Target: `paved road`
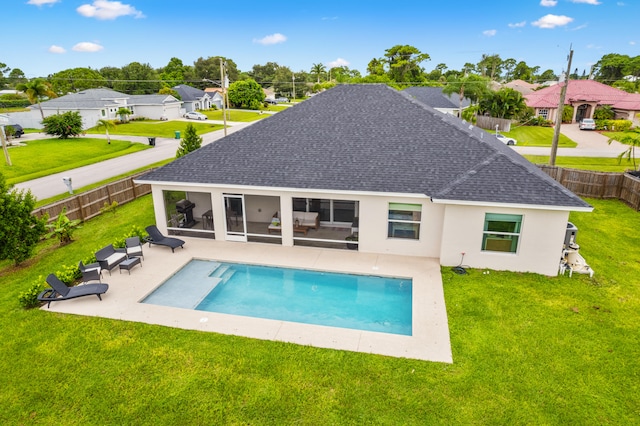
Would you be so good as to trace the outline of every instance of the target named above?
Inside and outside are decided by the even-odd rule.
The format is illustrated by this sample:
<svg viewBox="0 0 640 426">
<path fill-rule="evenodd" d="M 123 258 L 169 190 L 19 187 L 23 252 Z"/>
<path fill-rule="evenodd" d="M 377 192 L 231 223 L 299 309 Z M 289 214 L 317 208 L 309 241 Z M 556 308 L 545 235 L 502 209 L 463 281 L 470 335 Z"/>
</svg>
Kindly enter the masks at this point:
<svg viewBox="0 0 640 426">
<path fill-rule="evenodd" d="M 180 141 L 172 138 L 156 138 L 156 146 L 153 148 L 82 167 L 24 182 L 15 185 L 15 189 L 30 189 L 33 195 L 39 199 L 43 199 L 55 196 L 68 191 L 63 182 L 63 177 L 71 177 L 74 188 L 79 188 L 117 176 L 156 162 L 175 157 Z M 214 142 L 224 137 L 224 129 L 202 135 L 204 145 Z M 254 123 L 255 122 L 228 122 L 227 134 L 231 134 Z M 143 137 L 111 135 L 111 139 L 119 139 L 148 144 L 148 138 Z M 21 140 L 40 139 L 48 137 L 47 135 L 35 133 L 37 134 L 25 134 Z M 91 135 L 91 137 L 106 138 L 106 135 Z M 212 120 L 208 123 L 222 124 L 222 122 Z"/>
<path fill-rule="evenodd" d="M 629 148 L 628 146 L 614 141 L 612 144 L 608 145 L 608 137 L 604 136 L 598 132 L 592 131 L 580 131 L 577 124 L 563 124 L 561 127 L 561 133 L 578 143 L 578 146 L 574 148 L 558 148 L 557 157 L 616 157 L 622 152 Z M 514 150 L 523 155 L 544 155 L 549 156 L 551 152 L 550 147 L 536 147 L 514 146 Z"/>
<path fill-rule="evenodd" d="M 53 197 L 67 191 L 66 187 L 63 182 L 63 177 L 72 177 L 73 188 L 78 188 L 114 177 L 153 163 L 174 157 L 180 141 L 175 139 L 163 138 L 156 138 L 156 147 L 147 150 L 44 177 L 14 185 L 18 189 L 30 189 L 38 199 Z M 587 131 L 580 131 L 577 124 L 568 124 L 561 127 L 561 132 L 579 144 L 576 148 L 559 148 L 556 156 L 615 157 L 629 147 L 615 142 L 610 145 L 607 142 L 608 138 L 597 132 Z M 514 146 L 514 150 L 524 155 L 550 155 L 550 148 Z M 214 142 L 224 136 L 224 129 L 203 135 L 203 145 Z M 229 122 L 227 132 L 230 134 L 255 123 Z M 145 137 L 122 136 L 112 136 L 112 139 L 120 139 L 147 144 L 149 140 Z M 41 134 L 25 134 L 22 140 L 41 139 L 48 136 Z M 106 135 L 90 135 L 94 137 L 106 138 Z M 209 121 L 218 124 L 223 122 Z"/>
</svg>

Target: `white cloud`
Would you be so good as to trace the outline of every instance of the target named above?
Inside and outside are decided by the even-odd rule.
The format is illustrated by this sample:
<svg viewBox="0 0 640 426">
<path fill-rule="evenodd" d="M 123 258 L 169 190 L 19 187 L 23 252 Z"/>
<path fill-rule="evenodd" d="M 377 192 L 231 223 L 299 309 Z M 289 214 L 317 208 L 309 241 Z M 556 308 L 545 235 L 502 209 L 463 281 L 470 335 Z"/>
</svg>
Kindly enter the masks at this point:
<svg viewBox="0 0 640 426">
<path fill-rule="evenodd" d="M 548 7 L 552 7 L 556 6 L 557 2 L 557 0 L 541 0 L 540 3 L 541 6 Z"/>
<path fill-rule="evenodd" d="M 483 35 L 487 37 L 492 37 L 496 35 L 497 31 L 498 30 L 492 29 L 490 30 L 486 30 L 482 32 Z"/>
<path fill-rule="evenodd" d="M 48 50 L 50 53 L 61 54 L 66 53 L 66 51 L 63 47 L 55 45 L 51 45 Z"/>
<path fill-rule="evenodd" d="M 572 29 L 574 31 L 582 30 L 583 29 L 588 27 L 588 24 L 584 24 L 580 25 Z"/>
<path fill-rule="evenodd" d="M 279 33 L 274 33 L 276 34 L 269 35 L 264 37 L 260 39 L 253 39 L 253 42 L 256 43 L 266 45 L 271 45 L 275 44 L 284 43 L 287 39 L 287 37 Z"/>
<path fill-rule="evenodd" d="M 38 6 L 47 5 L 52 5 L 60 1 L 61 0 L 30 0 L 26 3 L 29 4 Z"/>
<path fill-rule="evenodd" d="M 597 0 L 569 0 L 573 3 L 578 3 L 594 5 L 600 5 L 601 3 Z"/>
<path fill-rule="evenodd" d="M 549 29 L 554 28 L 558 26 L 563 26 L 568 24 L 573 21 L 573 18 L 562 15 L 557 15 L 549 14 L 544 16 L 538 20 L 532 23 L 532 25 L 540 28 Z"/>
<path fill-rule="evenodd" d="M 143 14 L 132 6 L 124 4 L 118 1 L 96 0 L 91 4 L 86 4 L 82 5 L 76 9 L 79 14 L 85 17 L 94 18 L 101 20 L 112 20 L 122 16 L 132 15 L 136 18 L 144 18 Z"/>
<path fill-rule="evenodd" d="M 636 41 L 630 41 L 629 44 L 633 46 L 637 45 L 636 44 Z"/>
<path fill-rule="evenodd" d="M 586 45 L 587 49 L 593 49 L 597 50 L 602 48 L 601 46 L 593 44 L 588 44 Z"/>
<path fill-rule="evenodd" d="M 345 66 L 348 66 L 350 63 L 346 60 L 342 58 L 338 58 L 334 61 L 329 62 L 326 64 L 328 68 L 333 68 Z"/>
<path fill-rule="evenodd" d="M 103 46 L 100 45 L 95 43 L 89 42 L 80 42 L 73 46 L 72 50 L 80 52 L 97 52 L 101 50 L 103 50 Z"/>
<path fill-rule="evenodd" d="M 509 22 L 508 27 L 513 28 L 521 28 L 525 26 L 526 25 L 526 21 L 523 21 L 515 23 L 510 23 Z"/>
</svg>

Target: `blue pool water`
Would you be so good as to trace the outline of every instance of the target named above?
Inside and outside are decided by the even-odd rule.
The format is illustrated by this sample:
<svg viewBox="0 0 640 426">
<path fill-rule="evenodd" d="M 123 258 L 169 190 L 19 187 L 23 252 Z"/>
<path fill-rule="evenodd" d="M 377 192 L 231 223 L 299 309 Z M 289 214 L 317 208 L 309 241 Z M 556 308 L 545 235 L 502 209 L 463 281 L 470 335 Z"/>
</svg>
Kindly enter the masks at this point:
<svg viewBox="0 0 640 426">
<path fill-rule="evenodd" d="M 324 272 L 199 260 L 192 260 L 142 301 L 144 303 L 261 318 L 406 335 L 412 335 L 412 280 L 407 278 L 394 278 Z"/>
</svg>

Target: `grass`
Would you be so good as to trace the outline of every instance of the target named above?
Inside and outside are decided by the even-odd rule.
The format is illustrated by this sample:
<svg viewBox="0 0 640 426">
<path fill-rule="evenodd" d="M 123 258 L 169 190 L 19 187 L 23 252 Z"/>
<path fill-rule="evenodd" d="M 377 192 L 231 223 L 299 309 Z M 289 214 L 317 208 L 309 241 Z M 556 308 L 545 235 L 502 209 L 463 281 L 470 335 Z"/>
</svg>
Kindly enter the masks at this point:
<svg viewBox="0 0 640 426">
<path fill-rule="evenodd" d="M 617 158 L 583 157 L 556 157 L 556 166 L 568 168 L 606 172 L 624 172 L 629 169 L 633 169 L 633 163 L 624 159 L 620 163 Z M 549 156 L 524 155 L 529 161 L 535 164 L 549 164 Z"/>
<path fill-rule="evenodd" d="M 0 170 L 5 176 L 9 185 L 30 180 L 72 169 L 150 148 L 147 145 L 118 140 L 113 140 L 108 145 L 104 139 L 98 139 L 81 137 L 68 139 L 46 139 L 29 141 L 26 145 L 9 149 L 12 166 L 8 166 L 4 161 Z"/>
<path fill-rule="evenodd" d="M 609 138 L 609 139 L 613 139 L 621 143 L 620 140 L 632 136 L 632 134 L 623 132 L 617 132 L 608 131 L 604 132 L 601 132 L 601 134 Z"/>
<path fill-rule="evenodd" d="M 244 122 L 250 122 L 260 120 L 266 118 L 270 116 L 270 114 L 262 114 L 256 111 L 232 110 L 228 110 L 227 113 L 227 121 Z M 216 120 L 223 120 L 222 110 L 217 110 L 215 111 L 207 111 L 203 112 L 209 119 Z"/>
<path fill-rule="evenodd" d="M 109 133 L 113 135 L 141 136 L 146 137 L 154 137 L 175 138 L 175 131 L 180 131 L 183 135 L 188 124 L 193 124 L 198 135 L 222 129 L 222 125 L 203 122 L 173 120 L 175 121 L 131 121 L 127 123 L 117 125 L 114 129 L 110 129 Z M 97 130 L 95 127 L 87 130 L 87 134 L 105 134 L 104 128 Z"/>
<path fill-rule="evenodd" d="M 517 139 L 517 146 L 547 147 L 551 147 L 554 133 L 554 129 L 549 127 L 531 126 L 519 126 L 521 127 L 512 126 L 511 131 L 507 132 L 501 132 L 502 134 Z M 558 146 L 564 148 L 568 147 L 573 148 L 578 144 L 563 134 L 560 134 Z"/>
<path fill-rule="evenodd" d="M 41 310 L 24 311 L 17 306 L 17 297 L 36 277 L 56 270 L 120 236 L 132 224 L 143 226 L 153 222 L 152 200 L 149 196 L 119 207 L 116 215 L 96 218 L 77 231 L 75 243 L 59 248 L 52 242 L 43 243 L 37 258 L 18 269 L 0 262 L 0 327 L 3 336 L 0 348 L 0 421 L 5 424 L 307 424 L 635 424 L 640 414 L 639 346 L 638 327 L 640 320 L 640 250 L 635 232 L 639 214 L 617 201 L 587 200 L 595 206 L 595 212 L 571 214 L 582 253 L 597 273 L 592 280 L 584 275 L 553 277 L 505 272 L 470 270 L 468 275 L 460 276 L 442 268 L 454 360 L 451 365 L 316 348 L 107 319 L 57 314 Z"/>
</svg>

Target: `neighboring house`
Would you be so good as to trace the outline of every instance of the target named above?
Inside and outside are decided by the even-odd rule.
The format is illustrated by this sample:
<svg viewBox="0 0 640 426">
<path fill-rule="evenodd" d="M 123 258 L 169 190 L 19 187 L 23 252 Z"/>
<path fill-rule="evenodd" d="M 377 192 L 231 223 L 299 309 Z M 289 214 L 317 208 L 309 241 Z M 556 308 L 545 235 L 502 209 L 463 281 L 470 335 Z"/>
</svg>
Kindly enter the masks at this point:
<svg viewBox="0 0 640 426">
<path fill-rule="evenodd" d="M 119 108 L 125 107 L 132 111 L 128 118 L 143 117 L 151 119 L 173 119 L 181 117 L 180 108 L 181 102 L 171 95 L 129 95 L 106 88 L 89 89 L 55 98 L 29 106 L 30 112 L 9 113 L 14 121 L 26 128 L 42 128 L 42 117 L 39 110 L 41 106 L 45 117 L 70 111 L 77 111 L 81 115 L 84 129 L 94 127 L 99 119 L 111 120 L 120 118 L 116 113 Z"/>
<path fill-rule="evenodd" d="M 182 84 L 172 88 L 176 90 L 180 96 L 183 103 L 182 107 L 184 113 L 194 111 L 203 110 L 207 110 L 211 108 L 212 102 L 211 103 L 212 98 L 209 94 L 202 90 L 186 85 Z"/>
<path fill-rule="evenodd" d="M 220 109 L 224 108 L 223 107 L 223 92 L 221 88 L 205 88 L 205 92 L 209 95 L 211 99 L 210 104 L 211 102 L 211 107 L 215 106 L 215 108 Z"/>
<path fill-rule="evenodd" d="M 460 104 L 459 95 L 454 93 L 449 95 L 443 93 L 442 87 L 407 87 L 404 91 L 417 100 L 441 112 L 460 117 Z M 462 111 L 471 105 L 471 101 L 465 97 L 462 103 Z"/>
<path fill-rule="evenodd" d="M 615 119 L 624 119 L 633 121 L 635 125 L 640 124 L 637 114 L 640 113 L 640 94 L 632 94 L 593 80 L 570 80 L 566 92 L 564 104 L 574 106 L 572 122 L 576 122 L 584 118 L 592 118 L 596 107 L 602 105 L 611 105 L 616 115 Z M 535 109 L 535 115 L 552 121 L 556 120 L 557 113 L 560 97 L 560 92 L 565 83 L 561 83 L 541 89 L 526 96 L 527 106 Z"/>
<path fill-rule="evenodd" d="M 443 114 L 386 85 L 341 85 L 319 94 L 295 106 L 197 150 L 135 180 L 152 186 L 156 223 L 163 232 L 225 241 L 273 243 L 285 246 L 308 245 L 344 249 L 348 242 L 362 252 L 438 258 L 442 265 L 454 266 L 460 263 L 476 268 L 557 274 L 570 211 L 590 212 L 593 208 L 493 136 L 450 115 Z M 358 234 L 358 241 L 345 241 L 345 237 Z"/>
<path fill-rule="evenodd" d="M 510 88 L 519 92 L 524 96 L 534 92 L 536 90 L 542 85 L 529 83 L 523 80 L 517 79 L 500 85 L 500 88 Z"/>
</svg>

